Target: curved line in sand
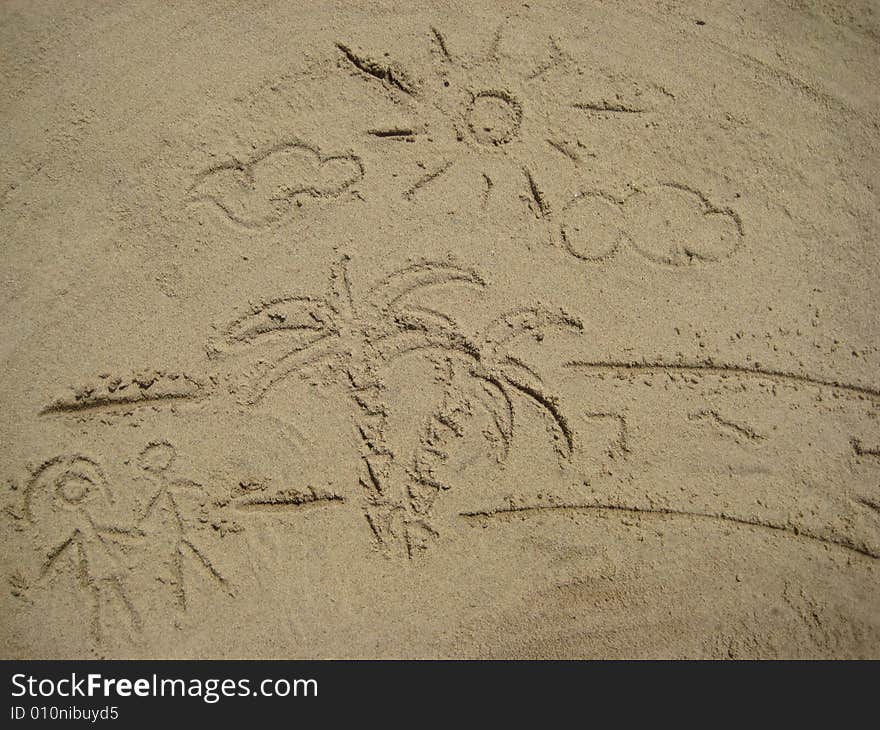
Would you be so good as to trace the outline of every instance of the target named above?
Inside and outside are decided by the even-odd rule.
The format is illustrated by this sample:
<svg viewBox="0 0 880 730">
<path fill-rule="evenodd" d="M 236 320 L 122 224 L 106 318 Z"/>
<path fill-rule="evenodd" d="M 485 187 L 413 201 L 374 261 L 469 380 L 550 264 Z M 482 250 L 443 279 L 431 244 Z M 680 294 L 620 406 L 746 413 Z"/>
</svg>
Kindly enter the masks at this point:
<svg viewBox="0 0 880 730">
<path fill-rule="evenodd" d="M 729 523 L 785 533 L 789 536 L 813 541 L 845 549 L 875 560 L 880 558 L 880 551 L 872 549 L 865 544 L 842 538 L 823 536 L 810 531 L 779 523 L 751 518 L 736 517 L 722 513 L 700 512 L 662 508 L 627 507 L 613 504 L 594 503 L 586 504 L 533 505 L 458 513 L 464 519 L 480 522 L 534 514 L 553 512 L 621 512 L 637 516 L 649 515 L 687 518 Z"/>
</svg>

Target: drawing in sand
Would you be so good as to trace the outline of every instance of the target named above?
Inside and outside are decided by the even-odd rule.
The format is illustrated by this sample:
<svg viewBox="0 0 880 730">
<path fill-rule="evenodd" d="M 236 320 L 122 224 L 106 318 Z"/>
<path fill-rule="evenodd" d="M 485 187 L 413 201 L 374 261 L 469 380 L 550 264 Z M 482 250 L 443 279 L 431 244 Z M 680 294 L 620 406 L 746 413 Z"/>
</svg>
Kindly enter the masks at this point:
<svg viewBox="0 0 880 730">
<path fill-rule="evenodd" d="M 634 190 L 621 199 L 601 190 L 580 193 L 563 207 L 558 230 L 563 246 L 572 256 L 587 262 L 610 260 L 622 247 L 628 246 L 649 261 L 675 267 L 698 263 L 718 262 L 731 256 L 737 249 L 744 234 L 741 219 L 734 210 L 715 206 L 700 192 L 680 183 L 666 183 Z"/>
<path fill-rule="evenodd" d="M 124 615 L 131 630 L 138 631 L 141 620 L 132 602 L 125 572 L 113 537 L 136 534 L 135 530 L 104 523 L 104 511 L 115 499 L 100 466 L 91 458 L 79 454 L 50 458 L 38 467 L 25 487 L 24 513 L 28 521 L 38 533 L 45 550 L 37 581 L 40 586 L 69 576 L 73 578 L 91 617 L 90 628 L 94 640 L 100 643 L 107 628 L 107 612 Z"/>
<path fill-rule="evenodd" d="M 208 495 L 202 486 L 195 481 L 175 477 L 173 471 L 177 454 L 175 449 L 168 441 L 156 441 L 148 443 L 138 456 L 139 465 L 146 474 L 153 490 L 146 508 L 138 521 L 138 526 L 147 535 L 168 543 L 174 586 L 175 601 L 179 609 L 185 610 L 187 606 L 187 581 L 186 574 L 188 559 L 192 559 L 201 572 L 223 587 L 227 588 L 227 579 L 218 571 L 202 549 L 194 541 L 192 521 L 201 513 L 206 519 L 208 506 Z M 148 524 L 159 522 L 163 534 L 159 535 L 146 528 Z M 189 513 L 185 506 L 195 506 L 199 512 L 194 515 Z"/>
<path fill-rule="evenodd" d="M 420 40 L 423 50 L 429 50 L 433 64 L 419 79 L 399 60 L 362 52 L 356 44 L 337 42 L 342 69 L 359 74 L 377 86 L 377 92 L 407 111 L 413 122 L 405 126 L 374 126 L 365 133 L 386 142 L 425 139 L 436 148 L 440 160 L 415 179 L 402 195 L 411 202 L 446 176 L 460 172 L 462 185 L 479 192 L 482 208 L 487 207 L 500 179 L 518 177 L 523 199 L 539 219 L 550 215 L 551 207 L 538 178 L 557 165 L 559 155 L 566 159 L 565 175 L 595 154 L 586 144 L 589 115 L 607 117 L 648 114 L 669 104 L 672 96 L 663 88 L 643 87 L 629 80 L 617 85 L 613 100 L 581 98 L 587 91 L 579 84 L 583 73 L 572 56 L 551 37 L 545 38 L 541 59 L 531 63 L 516 63 L 505 50 L 505 39 L 512 35 L 503 22 L 480 49 L 458 44 L 437 27 L 426 28 Z M 548 78 L 557 82 L 552 101 L 547 109 Z"/>
<path fill-rule="evenodd" d="M 351 154 L 324 156 L 315 148 L 305 142 L 280 142 L 245 162 L 235 161 L 221 164 L 200 174 L 187 193 L 187 200 L 191 202 L 207 201 L 214 204 L 231 222 L 246 228 L 257 228 L 271 226 L 285 219 L 293 206 L 302 206 L 305 199 L 330 199 L 338 196 L 364 176 L 364 168 L 359 158 Z"/>
<path fill-rule="evenodd" d="M 582 323 L 565 313 L 535 308 L 515 309 L 496 319 L 478 339 L 470 340 L 444 312 L 412 303 L 412 296 L 429 287 L 460 285 L 481 288 L 486 284 L 476 272 L 450 263 L 423 261 L 394 272 L 359 297 L 352 292 L 347 258 L 343 258 L 331 273 L 331 289 L 327 297 L 292 297 L 273 300 L 229 325 L 217 351 L 246 343 L 252 358 L 255 350 L 261 354 L 262 372 L 249 386 L 248 403 L 257 403 L 284 378 L 326 376 L 344 381 L 359 411 L 358 428 L 362 442 L 360 483 L 366 515 L 380 545 L 387 551 L 402 547 L 410 557 L 439 535 L 430 521 L 434 501 L 448 486 L 437 481 L 431 473 L 430 456 L 443 459 L 441 430 L 456 430 L 458 414 L 445 403 L 439 403 L 411 465 L 400 459 L 395 445 L 386 443 L 387 398 L 381 372 L 409 352 L 433 353 L 444 361 L 448 389 L 459 388 L 461 375 L 479 386 L 493 418 L 503 457 L 509 451 L 514 429 L 514 398 L 524 397 L 539 405 L 549 420 L 558 455 L 566 459 L 573 446 L 565 417 L 535 371 L 506 352 L 507 346 L 517 338 L 540 338 L 550 329 L 582 330 Z"/>
<path fill-rule="evenodd" d="M 226 3 L 221 12 L 193 2 L 160 9 L 122 0 L 96 3 L 0 3 L 1 128 L 0 421 L 0 645 L 9 659 L 326 658 L 880 658 L 880 271 L 878 17 L 863 2 L 751 3 L 732 12 L 721 3 L 471 3 Z"/>
</svg>

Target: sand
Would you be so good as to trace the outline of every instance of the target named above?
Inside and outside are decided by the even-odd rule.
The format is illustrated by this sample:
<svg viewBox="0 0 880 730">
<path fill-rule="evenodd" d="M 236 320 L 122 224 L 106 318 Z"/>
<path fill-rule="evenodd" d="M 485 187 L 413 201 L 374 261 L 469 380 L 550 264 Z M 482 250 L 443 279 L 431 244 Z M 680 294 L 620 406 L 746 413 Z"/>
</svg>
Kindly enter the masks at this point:
<svg viewBox="0 0 880 730">
<path fill-rule="evenodd" d="M 876 2 L 699 2 L 365 3 L 19 2 L 0 5 L 0 235 L 2 242 L 0 418 L 0 652 L 4 658 L 101 657 L 227 658 L 880 657 L 880 259 L 880 95 L 880 11 Z"/>
</svg>

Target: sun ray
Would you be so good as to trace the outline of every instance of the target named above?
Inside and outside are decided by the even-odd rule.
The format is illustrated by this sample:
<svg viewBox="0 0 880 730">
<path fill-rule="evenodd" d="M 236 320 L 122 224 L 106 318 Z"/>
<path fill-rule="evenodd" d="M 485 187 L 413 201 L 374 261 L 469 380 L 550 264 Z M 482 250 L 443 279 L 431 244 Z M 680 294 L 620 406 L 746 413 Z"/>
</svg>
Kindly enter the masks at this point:
<svg viewBox="0 0 880 730">
<path fill-rule="evenodd" d="M 441 163 L 420 177 L 403 193 L 403 197 L 408 200 L 412 200 L 416 193 L 426 186 L 434 182 L 443 175 L 447 173 L 454 163 L 452 160 L 446 160 Z"/>
</svg>

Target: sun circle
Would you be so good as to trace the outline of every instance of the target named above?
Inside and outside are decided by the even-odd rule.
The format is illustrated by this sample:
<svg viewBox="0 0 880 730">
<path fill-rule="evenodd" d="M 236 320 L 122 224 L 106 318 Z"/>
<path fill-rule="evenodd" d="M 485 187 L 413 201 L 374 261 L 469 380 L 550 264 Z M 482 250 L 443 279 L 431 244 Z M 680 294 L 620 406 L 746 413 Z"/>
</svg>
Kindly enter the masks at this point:
<svg viewBox="0 0 880 730">
<path fill-rule="evenodd" d="M 487 146 L 500 146 L 508 143 L 513 140 L 518 132 L 522 117 L 522 109 L 520 104 L 512 95 L 502 91 L 483 91 L 474 95 L 473 100 L 467 112 L 467 123 L 472 134 L 477 143 Z"/>
</svg>

